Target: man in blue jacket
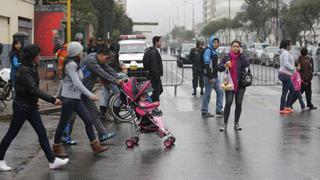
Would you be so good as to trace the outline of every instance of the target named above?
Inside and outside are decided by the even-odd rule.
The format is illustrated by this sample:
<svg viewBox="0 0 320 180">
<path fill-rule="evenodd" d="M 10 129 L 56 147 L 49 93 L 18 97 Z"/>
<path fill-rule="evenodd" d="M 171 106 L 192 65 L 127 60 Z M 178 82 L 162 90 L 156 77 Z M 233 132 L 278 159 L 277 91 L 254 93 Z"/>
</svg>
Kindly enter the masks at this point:
<svg viewBox="0 0 320 180">
<path fill-rule="evenodd" d="M 204 50 L 203 57 L 204 69 L 205 73 L 204 80 L 205 91 L 202 102 L 202 106 L 201 110 L 203 118 L 214 117 L 214 115 L 210 113 L 209 114 L 208 107 L 211 97 L 212 89 L 215 89 L 217 95 L 216 102 L 216 115 L 220 117 L 222 117 L 223 113 L 223 93 L 220 87 L 221 82 L 220 81 L 218 77 L 218 56 L 216 51 L 219 46 L 220 41 L 212 35 L 210 38 L 209 42 L 209 46 Z"/>
</svg>

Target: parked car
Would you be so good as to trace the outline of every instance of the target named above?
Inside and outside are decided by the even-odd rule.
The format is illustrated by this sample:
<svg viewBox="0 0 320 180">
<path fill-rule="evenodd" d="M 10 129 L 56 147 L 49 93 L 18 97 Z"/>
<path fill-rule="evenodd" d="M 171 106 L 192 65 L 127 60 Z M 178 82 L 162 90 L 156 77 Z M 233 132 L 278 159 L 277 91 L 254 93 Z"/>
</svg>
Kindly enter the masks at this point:
<svg viewBox="0 0 320 180">
<path fill-rule="evenodd" d="M 300 53 L 301 47 L 296 46 L 292 46 L 291 50 L 289 52 L 294 58 L 295 61 L 298 60 L 298 59 L 300 55 Z M 279 61 L 280 53 L 280 49 L 279 51 L 276 55 L 275 53 L 274 59 L 275 67 L 279 67 L 280 65 L 280 59 Z"/>
<path fill-rule="evenodd" d="M 273 66 L 275 65 L 274 61 L 274 57 L 279 51 L 280 50 L 279 47 L 275 46 L 268 46 L 270 47 L 266 47 L 263 52 L 261 56 L 261 64 L 264 65 L 269 66 Z"/>
<path fill-rule="evenodd" d="M 217 50 L 218 56 L 221 57 L 225 56 L 225 54 L 227 54 L 230 50 L 230 46 L 220 46 Z"/>
<path fill-rule="evenodd" d="M 178 67 L 182 67 L 185 64 L 192 64 L 192 62 L 189 58 L 191 49 L 196 47 L 196 45 L 192 43 L 185 43 L 184 45 L 183 43 L 178 51 L 178 56 L 177 65 Z"/>
<path fill-rule="evenodd" d="M 270 44 L 266 43 L 253 43 L 246 52 L 247 55 L 251 63 L 253 63 L 257 64 L 261 63 L 261 58 L 263 51 L 266 47 L 270 46 Z"/>
</svg>

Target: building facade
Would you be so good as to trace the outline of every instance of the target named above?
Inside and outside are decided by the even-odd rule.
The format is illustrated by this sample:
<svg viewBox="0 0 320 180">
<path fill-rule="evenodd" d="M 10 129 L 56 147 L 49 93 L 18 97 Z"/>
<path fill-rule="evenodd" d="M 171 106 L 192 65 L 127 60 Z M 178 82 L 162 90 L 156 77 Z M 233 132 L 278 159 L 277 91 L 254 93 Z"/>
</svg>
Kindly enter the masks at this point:
<svg viewBox="0 0 320 180">
<path fill-rule="evenodd" d="M 10 66 L 8 58 L 9 48 L 13 40 L 13 35 L 17 33 L 25 35 L 27 37 L 23 43 L 33 43 L 34 39 L 33 32 L 34 34 L 34 10 L 35 0 L 0 0 L 0 41 L 4 46 L 4 50 L 0 58 L 1 59 L 1 63 L 0 67 L 8 67 Z"/>
<path fill-rule="evenodd" d="M 215 4 L 215 0 L 203 0 L 203 23 L 206 25 L 215 19 L 215 10 L 216 6 Z"/>
</svg>

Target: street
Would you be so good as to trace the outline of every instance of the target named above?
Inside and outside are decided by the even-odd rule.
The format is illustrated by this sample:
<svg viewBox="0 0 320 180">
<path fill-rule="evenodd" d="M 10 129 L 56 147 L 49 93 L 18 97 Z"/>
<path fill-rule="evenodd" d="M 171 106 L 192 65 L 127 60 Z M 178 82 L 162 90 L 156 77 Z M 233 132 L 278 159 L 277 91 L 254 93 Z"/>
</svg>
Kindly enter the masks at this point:
<svg viewBox="0 0 320 180">
<path fill-rule="evenodd" d="M 67 151 L 70 155 L 70 163 L 60 170 L 52 171 L 48 170 L 48 163 L 43 153 L 39 148 L 36 135 L 30 125 L 26 123 L 5 156 L 8 164 L 15 168 L 13 172 L 0 172 L 0 180 L 19 179 L 46 180 L 44 179 L 56 180 L 73 179 L 77 180 L 88 179 L 98 180 L 107 179 L 132 179 L 155 180 L 172 179 L 176 180 L 185 179 L 285 179 L 320 179 L 319 164 L 320 131 L 319 110 L 300 113 L 300 108 L 297 102 L 294 107 L 297 112 L 288 116 L 280 116 L 278 113 L 281 87 L 252 86 L 248 88 L 244 98 L 242 115 L 240 121 L 243 131 L 237 132 L 233 131 L 233 108 L 230 118 L 229 126 L 227 132 L 220 132 L 218 129 L 224 118 L 213 117 L 215 118 L 202 119 L 200 114 L 201 102 L 201 96 L 192 97 L 192 72 L 190 67 L 185 67 L 184 72 L 184 84 L 178 87 L 176 97 L 173 87 L 165 87 L 161 99 L 161 109 L 164 113 L 163 117 L 177 139 L 175 146 L 170 149 L 165 149 L 162 140 L 154 134 L 149 133 L 141 134 L 139 145 L 133 149 L 126 149 L 125 140 L 130 137 L 130 123 L 120 123 L 106 122 L 107 127 L 117 132 L 117 136 L 107 143 L 110 147 L 108 151 L 97 156 L 93 156 L 88 140 L 85 134 L 83 122 L 77 120 L 72 136 L 79 141 L 79 146 L 65 146 Z M 59 114 L 53 114 L 48 116 L 42 116 L 51 140 L 59 119 Z M 315 76 L 314 81 L 313 98 L 314 104 L 320 106 L 320 95 L 319 78 Z M 0 122 L 0 138 L 4 135 L 8 127 L 9 122 Z M 215 94 L 213 91 L 209 110 L 214 113 L 215 103 Z M 175 59 L 167 55 L 163 55 L 168 59 Z"/>
</svg>

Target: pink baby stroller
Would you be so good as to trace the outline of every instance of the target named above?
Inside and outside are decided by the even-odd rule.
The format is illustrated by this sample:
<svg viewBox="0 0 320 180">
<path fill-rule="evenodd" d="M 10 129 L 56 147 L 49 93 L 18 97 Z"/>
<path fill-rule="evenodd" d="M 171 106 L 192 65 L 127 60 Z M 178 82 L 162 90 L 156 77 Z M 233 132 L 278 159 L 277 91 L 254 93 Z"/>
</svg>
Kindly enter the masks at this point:
<svg viewBox="0 0 320 180">
<path fill-rule="evenodd" d="M 141 130 L 149 130 L 156 132 L 160 138 L 167 137 L 167 138 L 164 142 L 164 146 L 168 148 L 172 146 L 175 142 L 175 138 L 165 125 L 164 121 L 161 117 L 157 116 L 152 113 L 154 109 L 160 106 L 160 102 L 152 102 L 148 101 L 148 93 L 153 91 L 150 81 L 146 81 L 139 85 L 135 78 L 131 78 L 126 82 L 121 85 L 121 91 L 125 96 L 126 102 L 123 103 L 127 104 L 127 107 L 133 109 L 135 113 L 136 117 L 132 121 L 132 137 L 126 141 L 126 145 L 128 148 L 132 148 L 136 145 L 138 145 L 139 137 Z M 154 125 L 154 128 L 150 128 L 150 124 Z M 124 98 L 121 98 L 123 101 Z"/>
</svg>

